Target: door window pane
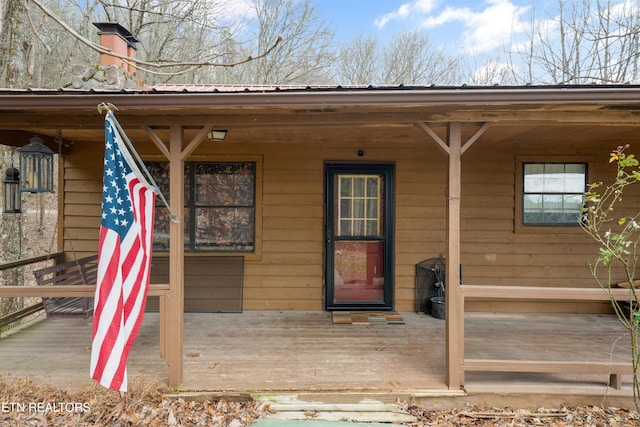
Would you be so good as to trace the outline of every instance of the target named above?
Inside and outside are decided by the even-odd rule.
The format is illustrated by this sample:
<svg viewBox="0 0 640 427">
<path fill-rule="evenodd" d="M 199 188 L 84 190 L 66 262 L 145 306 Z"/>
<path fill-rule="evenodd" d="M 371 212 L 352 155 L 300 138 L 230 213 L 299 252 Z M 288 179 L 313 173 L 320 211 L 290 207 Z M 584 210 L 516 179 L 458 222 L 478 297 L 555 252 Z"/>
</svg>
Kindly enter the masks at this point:
<svg viewBox="0 0 640 427">
<path fill-rule="evenodd" d="M 335 245 L 334 303 L 354 301 L 363 302 L 382 302 L 384 298 L 384 243 L 378 241 L 374 242 L 356 241 L 337 241 Z"/>
<path fill-rule="evenodd" d="M 358 174 L 360 175 L 337 175 L 339 193 L 337 203 L 338 208 L 336 226 L 336 235 L 341 236 L 348 236 L 371 237 L 379 236 L 384 232 L 381 228 L 382 220 L 382 176 L 376 175 Z"/>
</svg>

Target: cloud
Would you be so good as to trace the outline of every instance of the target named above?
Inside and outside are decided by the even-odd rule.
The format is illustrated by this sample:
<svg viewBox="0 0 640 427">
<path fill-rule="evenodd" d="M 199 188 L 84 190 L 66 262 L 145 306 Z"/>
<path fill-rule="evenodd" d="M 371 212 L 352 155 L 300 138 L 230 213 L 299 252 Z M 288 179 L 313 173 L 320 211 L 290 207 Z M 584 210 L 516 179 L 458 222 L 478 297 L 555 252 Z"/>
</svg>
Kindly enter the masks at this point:
<svg viewBox="0 0 640 427">
<path fill-rule="evenodd" d="M 495 61 L 489 61 L 474 71 L 471 77 L 472 84 L 482 85 L 507 84 L 514 84 L 513 76 L 518 74 L 518 67 L 515 65 L 507 63 Z"/>
<path fill-rule="evenodd" d="M 521 7 L 514 4 L 514 0 L 487 0 L 482 3 L 482 9 L 466 7 L 459 7 L 447 6 L 442 9 L 437 9 L 438 4 L 437 0 L 418 0 L 403 4 L 396 10 L 382 16 L 375 21 L 376 27 L 381 28 L 393 20 L 421 19 L 423 27 L 428 29 L 456 24 L 461 25 L 463 29 L 457 32 L 462 36 L 461 42 L 463 51 L 476 53 L 489 51 L 504 44 L 515 34 L 523 33 L 528 24 L 523 21 L 524 14 L 528 11 L 528 7 Z"/>
<path fill-rule="evenodd" d="M 487 0 L 488 6 L 480 11 L 473 11 L 467 7 L 463 8 L 448 7 L 438 15 L 427 17 L 424 21 L 425 28 L 432 28 L 457 21 L 464 26 L 462 45 L 463 50 L 469 52 L 486 52 L 502 45 L 516 34 L 523 32 L 527 25 L 522 19 L 529 7 L 518 7 L 509 0 Z"/>
<path fill-rule="evenodd" d="M 400 6 L 397 10 L 388 13 L 376 19 L 374 23 L 376 27 L 381 28 L 387 25 L 390 21 L 406 19 L 413 15 L 413 13 L 421 13 L 423 14 L 431 12 L 436 6 L 437 2 L 436 0 L 414 0 L 413 2 L 405 3 Z"/>
<path fill-rule="evenodd" d="M 254 18 L 256 14 L 256 11 L 253 3 L 249 0 L 217 0 L 212 3 L 211 9 L 222 19 L 237 19 L 241 17 L 246 18 Z"/>
</svg>

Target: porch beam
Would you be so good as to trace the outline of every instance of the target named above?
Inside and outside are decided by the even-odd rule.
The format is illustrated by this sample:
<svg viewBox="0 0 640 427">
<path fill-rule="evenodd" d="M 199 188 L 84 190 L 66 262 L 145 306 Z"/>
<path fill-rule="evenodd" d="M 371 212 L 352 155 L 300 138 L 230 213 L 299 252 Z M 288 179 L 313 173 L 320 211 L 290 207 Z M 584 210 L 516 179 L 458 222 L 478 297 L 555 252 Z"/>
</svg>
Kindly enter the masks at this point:
<svg viewBox="0 0 640 427">
<path fill-rule="evenodd" d="M 183 377 L 184 297 L 184 162 L 182 157 L 183 141 L 183 128 L 176 124 L 172 124 L 170 130 L 170 139 L 169 143 L 170 151 L 169 161 L 170 193 L 170 207 L 177 217 L 178 221 L 170 223 L 170 233 L 169 254 L 172 261 L 169 265 L 169 295 L 166 302 L 166 315 L 165 319 L 166 337 L 163 352 L 169 367 L 168 383 L 170 387 L 176 387 L 181 385 Z"/>
<path fill-rule="evenodd" d="M 462 144 L 461 154 L 464 154 L 469 147 L 476 141 L 477 141 L 484 132 L 490 127 L 490 123 L 486 122 L 484 123 L 483 123 L 479 129 L 478 128 L 471 137 L 465 141 L 463 145 Z"/>
<path fill-rule="evenodd" d="M 213 129 L 213 125 L 207 125 L 202 127 L 202 128 L 196 135 L 188 144 L 186 148 L 182 151 L 181 155 L 181 159 L 184 161 L 195 151 L 200 144 L 207 136 L 209 132 Z"/>
<path fill-rule="evenodd" d="M 471 126 L 489 122 L 496 126 L 603 126 L 637 126 L 637 112 L 616 110 L 582 111 L 567 111 L 557 110 L 542 112 L 526 110 L 510 111 L 493 110 L 489 112 L 477 111 L 459 111 L 443 112 L 444 107 L 432 111 L 425 109 L 418 112 L 404 112 L 394 111 L 382 113 L 361 111 L 355 112 L 339 112 L 325 115 L 307 114 L 286 115 L 271 109 L 254 111 L 249 115 L 233 115 L 226 111 L 217 112 L 213 114 L 195 114 L 185 118 L 181 124 L 185 126 L 200 126 L 204 123 L 222 123 L 228 128 L 247 126 L 263 129 L 283 128 L 292 129 L 302 129 L 310 127 L 321 127 L 342 128 L 351 127 L 367 129 L 383 128 L 407 128 L 423 123 L 433 127 L 441 127 L 452 121 Z M 90 115 L 78 110 L 77 114 L 66 116 L 53 114 L 38 118 L 38 128 L 43 136 L 47 134 L 54 134 L 57 129 L 96 131 L 103 130 L 104 123 L 92 121 Z M 14 141 L 25 141 L 11 138 L 11 132 L 17 129 L 28 129 L 33 127 L 33 114 L 11 114 L 12 121 L 0 122 L 0 138 L 8 145 L 23 145 Z M 169 115 L 146 116 L 120 114 L 119 120 L 124 128 L 163 127 L 174 118 Z M 73 150 L 72 144 L 67 150 Z"/>
<path fill-rule="evenodd" d="M 518 110 L 494 109 L 490 111 L 476 110 L 437 112 L 430 115 L 430 121 L 437 122 L 443 122 L 455 120 L 465 123 L 491 122 L 503 126 L 509 126 L 525 124 L 530 125 L 576 125 L 621 126 L 626 125 L 633 126 L 633 116 L 637 117 L 637 111 L 593 109 L 585 110 L 568 106 L 564 109 L 560 107 L 542 111 L 537 111 L 528 109 Z"/>
<path fill-rule="evenodd" d="M 438 146 L 445 154 L 450 155 L 450 148 L 447 142 L 443 141 L 436 133 L 427 123 L 423 122 L 416 122 L 416 126 L 420 128 L 432 138 L 434 142 L 436 142 Z M 461 144 L 461 155 L 476 142 L 485 131 L 490 127 L 491 123 L 485 122 L 475 131 L 473 135 Z"/>
<path fill-rule="evenodd" d="M 168 161 L 170 158 L 170 151 L 162 140 L 155 132 L 150 126 L 144 126 L 143 128 L 152 141 L 159 150 L 165 157 Z"/>
<path fill-rule="evenodd" d="M 449 155 L 449 147 L 446 142 L 441 139 L 433 130 L 430 126 L 423 122 L 417 122 L 416 125 L 431 137 L 431 138 L 437 145 L 445 154 Z"/>
<path fill-rule="evenodd" d="M 460 291 L 460 216 L 461 194 L 461 161 L 462 147 L 461 122 L 448 123 L 447 132 L 447 139 L 449 151 L 448 162 L 447 194 L 446 257 L 445 287 L 446 307 L 446 319 L 445 323 L 446 339 L 447 381 L 449 389 L 458 390 L 462 384 L 462 364 L 464 352 L 464 314 Z"/>
</svg>

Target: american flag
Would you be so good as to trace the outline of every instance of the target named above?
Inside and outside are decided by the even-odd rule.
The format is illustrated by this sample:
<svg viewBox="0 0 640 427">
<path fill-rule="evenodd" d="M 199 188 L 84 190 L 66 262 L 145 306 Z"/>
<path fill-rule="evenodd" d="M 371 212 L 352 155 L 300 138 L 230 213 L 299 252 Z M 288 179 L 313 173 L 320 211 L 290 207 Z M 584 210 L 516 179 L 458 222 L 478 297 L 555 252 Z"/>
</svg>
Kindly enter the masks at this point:
<svg viewBox="0 0 640 427">
<path fill-rule="evenodd" d="M 123 392 L 127 392 L 127 375 L 126 362 L 143 317 L 148 288 L 152 243 L 155 197 L 156 193 L 155 187 L 151 186 L 140 172 L 117 129 L 114 116 L 109 112 L 105 120 L 105 150 L 101 222 L 98 253 L 98 271 L 96 287 L 90 373 L 91 377 L 105 387 Z"/>
</svg>

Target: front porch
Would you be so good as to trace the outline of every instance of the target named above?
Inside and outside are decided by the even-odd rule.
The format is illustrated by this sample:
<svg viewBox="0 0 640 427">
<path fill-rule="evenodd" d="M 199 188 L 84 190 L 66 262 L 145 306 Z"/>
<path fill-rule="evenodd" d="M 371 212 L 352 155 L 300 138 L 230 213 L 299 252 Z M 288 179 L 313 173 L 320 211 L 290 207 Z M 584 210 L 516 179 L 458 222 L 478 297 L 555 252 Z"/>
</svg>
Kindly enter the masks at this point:
<svg viewBox="0 0 640 427">
<path fill-rule="evenodd" d="M 418 396 L 426 394 L 454 395 L 463 393 L 446 389 L 445 321 L 414 313 L 401 313 L 406 324 L 381 326 L 333 325 L 329 312 L 277 311 L 248 311 L 243 313 L 206 314 L 189 312 L 184 315 L 184 377 L 180 390 L 232 393 L 259 392 L 370 392 Z M 590 314 L 519 314 L 465 313 L 465 357 L 469 359 L 541 360 L 575 362 L 628 362 L 630 358 L 628 336 L 615 316 Z M 94 383 L 88 376 L 92 322 L 80 319 L 44 319 L 0 339 L 0 375 L 35 375 L 59 387 L 74 390 Z M 464 390 L 470 394 L 492 394 L 497 393 L 578 395 L 632 397 L 631 377 L 625 374 L 620 391 L 608 386 L 607 374 L 499 373 L 466 373 Z M 167 365 L 160 356 L 160 322 L 158 313 L 147 313 L 128 362 L 130 380 L 138 378 L 168 383 Z"/>
</svg>

